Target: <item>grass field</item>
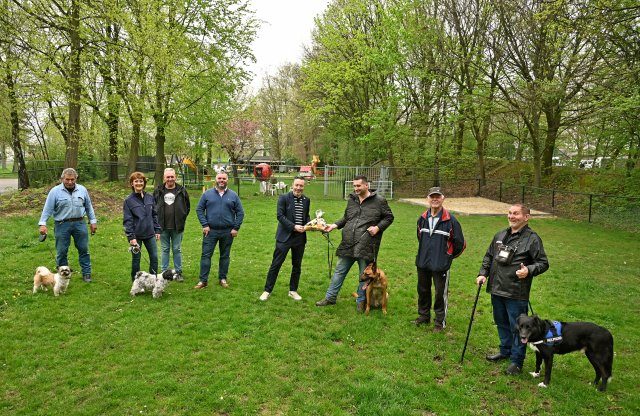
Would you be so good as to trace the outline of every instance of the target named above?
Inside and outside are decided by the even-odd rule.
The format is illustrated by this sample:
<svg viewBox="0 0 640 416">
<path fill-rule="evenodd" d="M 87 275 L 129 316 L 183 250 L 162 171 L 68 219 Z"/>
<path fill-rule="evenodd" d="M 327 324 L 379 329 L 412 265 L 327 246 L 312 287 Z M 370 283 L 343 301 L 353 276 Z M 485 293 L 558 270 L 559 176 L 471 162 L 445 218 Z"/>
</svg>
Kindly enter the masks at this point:
<svg viewBox="0 0 640 416">
<path fill-rule="evenodd" d="M 608 328 L 615 337 L 614 377 L 607 393 L 599 393 L 589 384 L 595 374 L 582 353 L 556 357 L 551 385 L 541 390 L 527 372 L 533 370 L 534 354 L 528 353 L 523 374 L 512 378 L 502 374 L 506 364 L 489 364 L 483 357 L 497 348 L 497 335 L 492 321 L 489 294 L 481 294 L 464 364 L 459 363 L 476 290 L 474 281 L 483 255 L 494 233 L 507 225 L 505 217 L 459 217 L 469 246 L 452 268 L 448 325 L 443 334 L 409 324 L 416 316 L 415 223 L 421 207 L 391 202 L 396 219 L 383 238 L 379 261 L 390 279 L 389 315 L 374 310 L 368 317 L 357 314 L 350 294 L 356 286 L 357 272 L 352 270 L 334 307 L 314 307 L 328 286 L 327 243 L 319 232 L 309 235 L 299 292 L 304 299 L 298 303 L 287 297 L 289 265 L 285 264 L 270 300 L 259 302 L 274 245 L 276 198 L 243 195 L 247 218 L 233 247 L 228 290 L 215 285 L 199 291 L 192 288 L 197 281 L 201 241 L 200 228 L 193 211 L 188 221 L 183 246 L 186 283 L 171 283 L 164 297 L 155 300 L 148 295 L 130 298 L 130 260 L 120 215 L 99 213 L 99 232 L 90 239 L 94 283 L 84 284 L 76 273 L 67 294 L 55 299 L 51 292 L 31 294 L 33 272 L 38 265 L 54 266 L 53 238 L 37 242 L 37 221 L 45 193 L 41 200 L 25 207 L 25 215 L 0 218 L 3 273 L 0 291 L 0 414 L 13 415 L 249 415 L 433 415 L 610 414 L 633 415 L 640 412 L 638 393 L 640 355 L 637 346 L 640 340 L 640 240 L 637 235 L 563 220 L 533 219 L 530 225 L 543 237 L 551 268 L 534 282 L 531 302 L 536 313 L 546 319 L 592 321 Z M 336 220 L 342 213 L 346 202 L 313 198 L 312 210 L 322 208 L 328 221 Z M 79 271 L 76 250 L 70 249 L 70 266 Z M 337 246 L 341 234 L 332 232 L 331 241 Z M 216 283 L 217 267 L 212 267 L 211 283 Z M 192 190 L 194 208 L 199 194 Z"/>
</svg>

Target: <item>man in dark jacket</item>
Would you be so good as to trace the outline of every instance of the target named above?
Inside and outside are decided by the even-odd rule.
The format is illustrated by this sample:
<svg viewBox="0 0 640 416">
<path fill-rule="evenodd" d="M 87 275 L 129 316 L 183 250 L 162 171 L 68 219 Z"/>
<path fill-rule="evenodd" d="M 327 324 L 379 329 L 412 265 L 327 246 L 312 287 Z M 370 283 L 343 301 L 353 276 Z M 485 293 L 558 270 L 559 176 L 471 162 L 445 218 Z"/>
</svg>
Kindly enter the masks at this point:
<svg viewBox="0 0 640 416">
<path fill-rule="evenodd" d="M 158 186 L 155 190 L 153 194 L 158 214 L 158 220 L 162 230 L 160 239 L 162 255 L 161 258 L 161 268 L 163 272 L 169 269 L 170 259 L 170 251 L 173 251 L 173 258 L 174 268 L 177 273 L 176 281 L 183 282 L 182 269 L 182 265 L 181 242 L 182 242 L 186 219 L 190 211 L 190 202 L 188 194 L 185 188 L 181 185 L 176 183 L 176 171 L 172 168 L 166 168 L 164 171 L 164 177 L 163 184 Z"/>
<path fill-rule="evenodd" d="M 514 204 L 508 211 L 509 228 L 496 234 L 486 252 L 476 281 L 477 285 L 485 284 L 488 275 L 487 292 L 491 293 L 494 320 L 496 324 L 500 341 L 500 353 L 486 356 L 487 360 L 494 362 L 509 358 L 511 363 L 505 371 L 512 376 L 521 372 L 526 352 L 526 344 L 521 344 L 516 327 L 516 319 L 521 314 L 526 314 L 533 277 L 544 273 L 549 266 L 541 239 L 528 225 L 530 214 L 529 208 L 522 204 Z"/>
<path fill-rule="evenodd" d="M 369 191 L 369 184 L 365 176 L 356 176 L 353 181 L 354 192 L 350 195 L 343 217 L 334 223 L 326 226 L 325 232 L 330 232 L 337 228 L 342 230 L 342 240 L 336 252 L 338 259 L 334 273 L 324 299 L 316 302 L 316 306 L 325 306 L 335 304 L 338 295 L 346 276 L 354 263 L 358 262 L 360 275 L 362 274 L 367 264 L 376 260 L 383 232 L 393 223 L 394 216 L 385 198 L 377 194 L 373 189 Z M 365 304 L 365 295 L 362 287 L 365 282 L 360 282 L 358 287 L 357 308 L 358 312 L 364 312 Z"/>
<path fill-rule="evenodd" d="M 279 196 L 277 207 L 277 215 L 278 225 L 276 235 L 276 244 L 271 265 L 268 272 L 264 290 L 260 298 L 263 302 L 268 299 L 275 285 L 279 271 L 286 258 L 290 249 L 292 257 L 292 267 L 290 279 L 288 296 L 295 300 L 302 300 L 301 296 L 297 293 L 301 272 L 301 266 L 307 239 L 304 225 L 309 221 L 310 199 L 303 194 L 306 179 L 297 176 L 293 181 L 291 192 Z"/>
<path fill-rule="evenodd" d="M 435 320 L 434 331 L 442 331 L 446 326 L 446 318 L 448 306 L 448 297 L 449 271 L 453 259 L 460 255 L 466 246 L 461 226 L 454 216 L 449 213 L 443 206 L 444 196 L 440 187 L 431 187 L 428 192 L 427 201 L 430 208 L 419 217 L 417 223 L 417 236 L 419 243 L 416 261 L 418 280 L 417 286 L 418 298 L 418 318 L 412 322 L 417 325 L 430 323 L 430 313 L 432 301 L 431 289 L 432 279 L 435 287 L 435 300 L 434 304 Z"/>
<path fill-rule="evenodd" d="M 216 187 L 204 192 L 196 208 L 196 213 L 199 221 L 202 226 L 203 237 L 199 281 L 195 288 L 202 289 L 207 287 L 209 274 L 211 266 L 211 260 L 215 247 L 218 242 L 220 252 L 218 274 L 219 284 L 224 288 L 228 288 L 227 276 L 230 260 L 230 252 L 233 241 L 237 236 L 244 218 L 244 209 L 237 193 L 227 187 L 228 177 L 226 172 L 221 171 L 216 176 Z"/>
</svg>

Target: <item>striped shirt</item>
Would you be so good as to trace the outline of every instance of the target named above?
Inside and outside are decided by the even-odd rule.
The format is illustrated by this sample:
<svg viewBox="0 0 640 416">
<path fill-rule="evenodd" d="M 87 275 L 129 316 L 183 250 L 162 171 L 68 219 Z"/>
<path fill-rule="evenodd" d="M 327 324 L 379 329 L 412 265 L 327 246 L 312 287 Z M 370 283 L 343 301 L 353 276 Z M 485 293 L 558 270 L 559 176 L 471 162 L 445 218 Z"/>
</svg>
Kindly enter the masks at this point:
<svg viewBox="0 0 640 416">
<path fill-rule="evenodd" d="M 305 225 L 304 221 L 303 202 L 303 197 L 295 197 L 294 195 L 294 201 L 295 221 L 295 225 Z"/>
</svg>

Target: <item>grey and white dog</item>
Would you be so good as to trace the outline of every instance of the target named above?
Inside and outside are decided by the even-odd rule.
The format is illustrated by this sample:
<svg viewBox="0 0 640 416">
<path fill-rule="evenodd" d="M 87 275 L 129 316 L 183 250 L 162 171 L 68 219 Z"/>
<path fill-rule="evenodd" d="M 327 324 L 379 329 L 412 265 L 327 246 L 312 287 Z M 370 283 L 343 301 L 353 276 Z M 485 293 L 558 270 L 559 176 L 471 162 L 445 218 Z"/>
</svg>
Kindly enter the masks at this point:
<svg viewBox="0 0 640 416">
<path fill-rule="evenodd" d="M 170 280 L 175 280 L 178 275 L 175 270 L 171 269 L 159 274 L 153 274 L 143 271 L 137 272 L 131 288 L 130 295 L 133 296 L 146 291 L 152 291 L 153 298 L 157 298 L 161 297 Z"/>
</svg>

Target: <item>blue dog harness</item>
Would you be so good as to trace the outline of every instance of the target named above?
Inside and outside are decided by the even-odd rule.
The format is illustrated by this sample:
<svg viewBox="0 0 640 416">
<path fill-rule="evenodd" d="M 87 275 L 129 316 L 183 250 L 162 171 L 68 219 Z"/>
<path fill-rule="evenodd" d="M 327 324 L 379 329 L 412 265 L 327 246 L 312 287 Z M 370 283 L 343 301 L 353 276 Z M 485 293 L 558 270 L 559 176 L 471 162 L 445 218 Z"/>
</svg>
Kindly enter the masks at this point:
<svg viewBox="0 0 640 416">
<path fill-rule="evenodd" d="M 550 327 L 544 339 L 531 343 L 535 345 L 543 343 L 548 346 L 551 346 L 559 344 L 562 342 L 562 326 L 560 322 L 556 321 L 551 321 L 554 326 Z"/>
</svg>

